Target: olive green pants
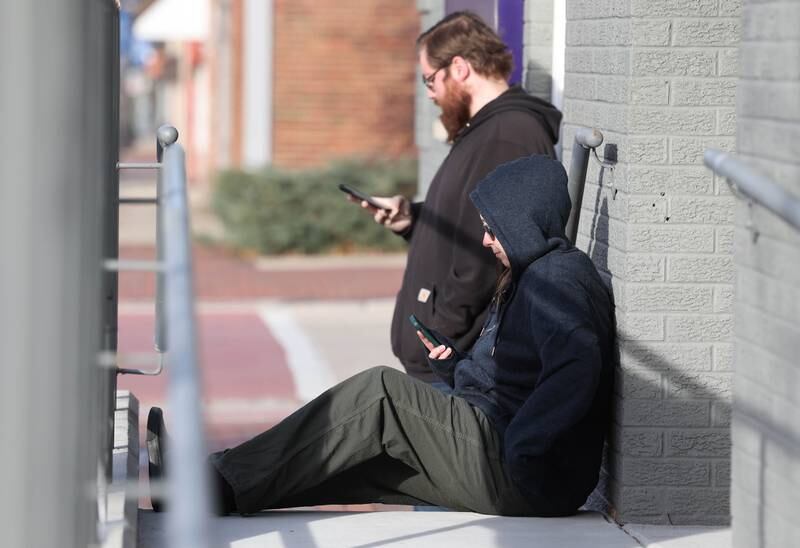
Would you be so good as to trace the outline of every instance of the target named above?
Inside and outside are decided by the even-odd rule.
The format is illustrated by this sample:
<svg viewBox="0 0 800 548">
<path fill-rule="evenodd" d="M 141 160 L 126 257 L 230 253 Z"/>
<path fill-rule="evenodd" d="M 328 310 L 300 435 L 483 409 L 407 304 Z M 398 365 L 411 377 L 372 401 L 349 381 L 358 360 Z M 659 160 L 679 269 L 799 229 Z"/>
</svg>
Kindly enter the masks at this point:
<svg viewBox="0 0 800 548">
<path fill-rule="evenodd" d="M 325 392 L 269 430 L 234 448 L 211 455 L 211 461 L 233 489 L 238 511 L 245 514 L 267 509 L 332 504 L 388 503 L 395 504 L 429 504 L 489 514 L 530 515 L 530 508 L 514 487 L 501 460 L 501 441 L 490 421 L 480 410 L 461 398 L 445 395 L 427 384 L 388 367 L 377 367 L 354 376 Z"/>
</svg>

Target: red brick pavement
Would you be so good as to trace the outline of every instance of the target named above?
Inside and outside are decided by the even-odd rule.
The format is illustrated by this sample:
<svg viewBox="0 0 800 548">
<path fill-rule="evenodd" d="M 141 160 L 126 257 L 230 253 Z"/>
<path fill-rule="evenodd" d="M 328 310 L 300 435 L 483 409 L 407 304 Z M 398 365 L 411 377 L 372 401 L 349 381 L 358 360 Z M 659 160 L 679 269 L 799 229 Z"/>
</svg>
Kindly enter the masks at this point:
<svg viewBox="0 0 800 548">
<path fill-rule="evenodd" d="M 198 301 L 242 300 L 252 298 L 313 299 L 355 299 L 393 297 L 399 288 L 403 270 L 402 266 L 374 266 L 366 267 L 295 270 L 283 271 L 260 271 L 250 262 L 229 251 L 219 248 L 196 244 L 193 248 L 195 279 L 195 291 Z M 119 293 L 121 301 L 153 300 L 155 291 L 155 274 L 146 272 L 121 272 L 119 276 Z M 156 250 L 151 246 L 125 246 L 120 249 L 120 259 L 154 260 Z"/>
<path fill-rule="evenodd" d="M 224 448 L 259 433 L 277 422 L 301 404 L 295 393 L 294 381 L 287 367 L 284 350 L 257 315 L 250 313 L 204 313 L 198 314 L 198 348 L 207 425 L 209 429 L 209 442 L 213 449 Z M 119 351 L 122 356 L 137 354 L 155 354 L 153 347 L 154 319 L 152 312 L 124 312 L 119 316 Z M 118 388 L 129 390 L 138 397 L 143 414 L 153 405 L 164 406 L 166 402 L 166 384 L 169 368 L 168 362 L 164 374 L 155 377 L 123 375 L 118 378 Z"/>
</svg>

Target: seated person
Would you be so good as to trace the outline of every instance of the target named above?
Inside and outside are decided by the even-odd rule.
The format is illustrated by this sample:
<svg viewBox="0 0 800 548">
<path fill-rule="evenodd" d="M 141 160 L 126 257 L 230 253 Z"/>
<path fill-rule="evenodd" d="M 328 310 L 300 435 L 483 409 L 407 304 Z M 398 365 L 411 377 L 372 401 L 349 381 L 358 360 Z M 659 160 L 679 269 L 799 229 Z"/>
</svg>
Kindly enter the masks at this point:
<svg viewBox="0 0 800 548">
<path fill-rule="evenodd" d="M 218 512 L 248 514 L 267 509 L 332 504 L 388 503 L 437 505 L 459 510 L 506 516 L 559 516 L 573 514 L 586 500 L 598 481 L 612 386 L 613 305 L 608 291 L 588 256 L 570 244 L 563 233 L 570 209 L 566 177 L 562 164 L 543 156 L 531 156 L 500 166 L 482 180 L 470 196 L 484 223 L 483 245 L 492 251 L 503 268 L 489 316 L 471 352 L 461 355 L 446 338 L 438 347 L 418 333 L 429 351 L 429 365 L 452 390 L 452 396 L 387 366 L 368 369 L 328 390 L 272 428 L 238 446 L 210 456 Z"/>
</svg>

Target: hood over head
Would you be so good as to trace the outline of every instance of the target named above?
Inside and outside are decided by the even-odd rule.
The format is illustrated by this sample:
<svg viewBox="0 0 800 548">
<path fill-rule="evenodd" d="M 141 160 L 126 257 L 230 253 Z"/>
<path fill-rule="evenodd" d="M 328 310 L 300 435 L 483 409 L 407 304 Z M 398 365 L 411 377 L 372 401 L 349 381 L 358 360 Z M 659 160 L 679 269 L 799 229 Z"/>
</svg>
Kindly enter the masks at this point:
<svg viewBox="0 0 800 548">
<path fill-rule="evenodd" d="M 554 144 L 558 141 L 562 113 L 554 106 L 545 100 L 531 95 L 518 85 L 514 85 L 480 109 L 455 138 L 458 140 L 478 126 L 498 113 L 508 111 L 523 111 L 534 115 L 540 120 L 543 129 Z"/>
<path fill-rule="evenodd" d="M 502 245 L 509 259 L 513 278 L 517 279 L 529 264 L 553 249 L 571 246 L 564 233 L 571 207 L 567 184 L 567 175 L 561 163 L 546 156 L 534 155 L 501 165 L 486 176 L 470 194 L 471 200 Z"/>
</svg>

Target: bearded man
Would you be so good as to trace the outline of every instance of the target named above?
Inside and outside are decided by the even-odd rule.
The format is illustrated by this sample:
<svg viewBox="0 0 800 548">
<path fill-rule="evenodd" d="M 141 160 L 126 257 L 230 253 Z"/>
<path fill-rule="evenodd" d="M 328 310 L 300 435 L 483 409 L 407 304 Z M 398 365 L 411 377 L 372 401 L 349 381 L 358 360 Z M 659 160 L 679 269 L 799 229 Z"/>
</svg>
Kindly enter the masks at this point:
<svg viewBox="0 0 800 548">
<path fill-rule="evenodd" d="M 402 196 L 375 198 L 390 211 L 374 210 L 366 201 L 360 205 L 374 213 L 375 220 L 409 241 L 408 259 L 402 286 L 397 296 L 391 331 L 393 351 L 410 375 L 438 385 L 438 379 L 428 366 L 427 353 L 407 318 L 414 313 L 423 323 L 454 341 L 458 350 L 465 351 L 471 347 L 480 333 L 497 281 L 496 259 L 481 246 L 481 224 L 468 196 L 479 181 L 500 164 L 534 154 L 555 157 L 554 146 L 558 139 L 561 113 L 549 103 L 531 96 L 519 86 L 509 86 L 508 79 L 513 67 L 511 52 L 494 31 L 477 16 L 469 12 L 456 12 L 446 17 L 418 37 L 417 45 L 422 77 L 428 97 L 441 108 L 441 120 L 446 130 L 451 149 L 431 182 L 424 202 L 411 203 Z"/>
</svg>

